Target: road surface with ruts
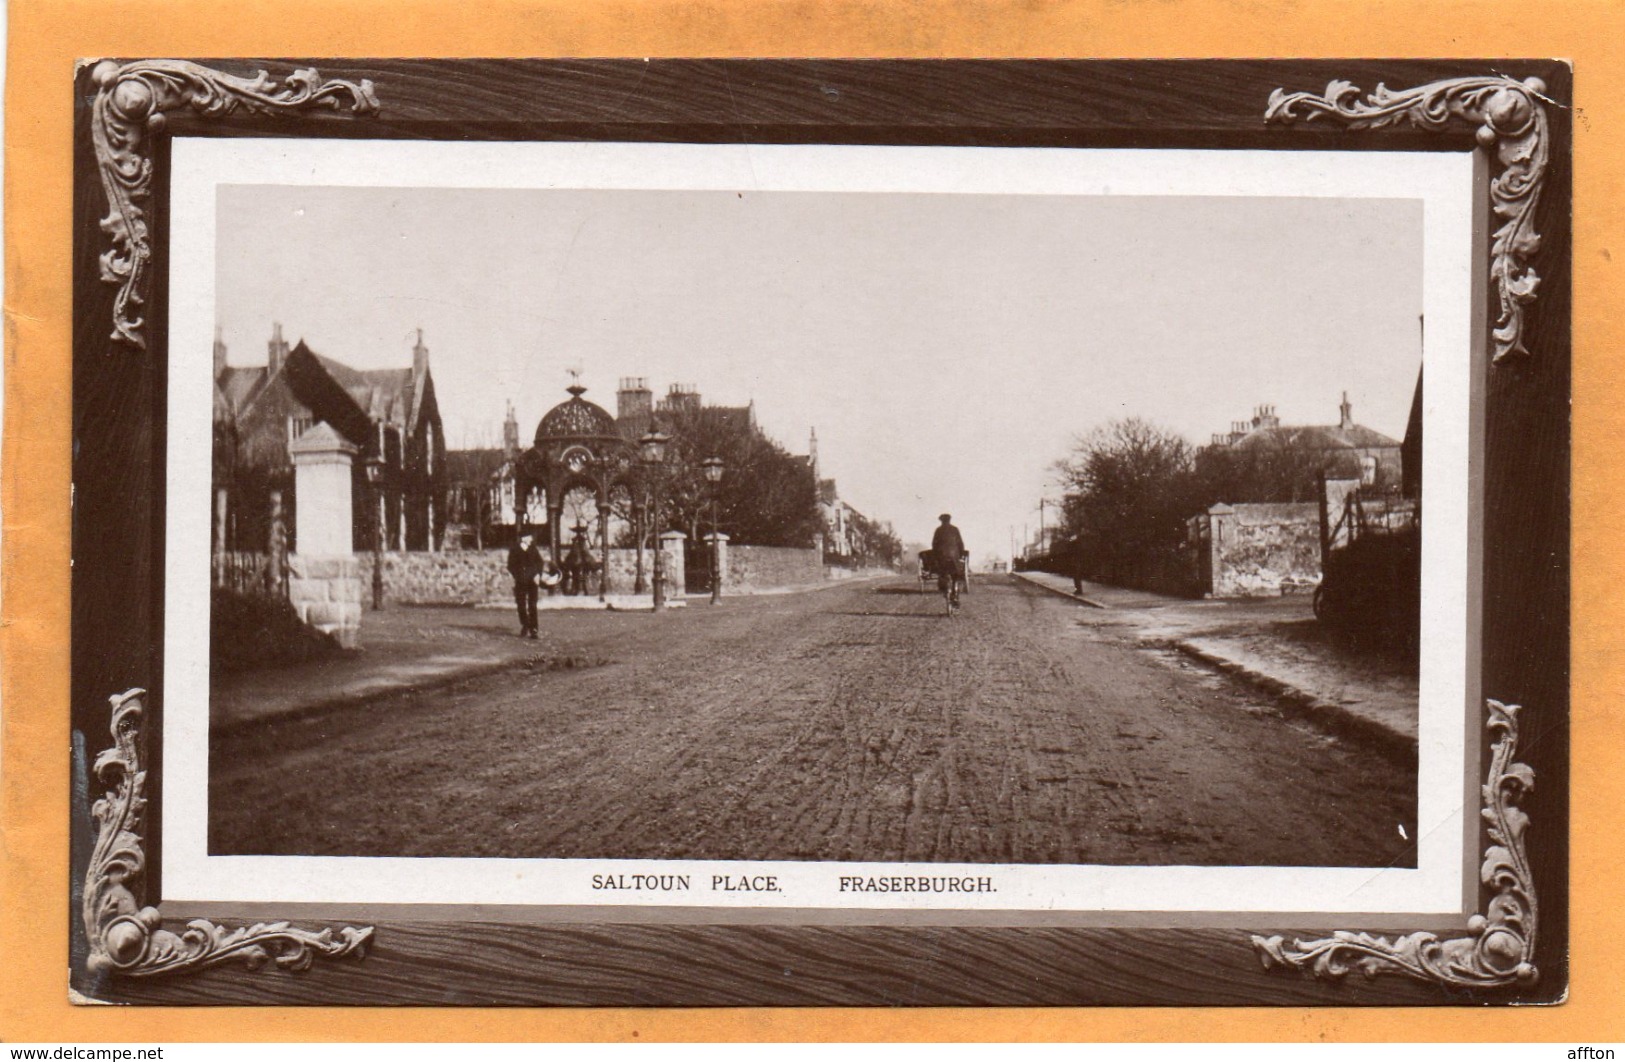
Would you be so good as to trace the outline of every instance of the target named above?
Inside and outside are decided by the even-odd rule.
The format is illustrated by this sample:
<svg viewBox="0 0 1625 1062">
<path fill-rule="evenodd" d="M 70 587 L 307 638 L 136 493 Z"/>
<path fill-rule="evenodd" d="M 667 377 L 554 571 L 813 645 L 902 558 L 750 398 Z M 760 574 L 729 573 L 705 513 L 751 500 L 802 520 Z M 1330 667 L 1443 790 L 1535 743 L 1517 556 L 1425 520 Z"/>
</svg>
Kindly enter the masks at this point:
<svg viewBox="0 0 1625 1062">
<path fill-rule="evenodd" d="M 944 618 L 940 598 L 903 579 L 795 594 L 732 599 L 660 614 L 544 613 L 543 649 L 582 667 L 535 665 L 316 715 L 263 722 L 218 736 L 211 750 L 210 851 L 219 854 L 316 854 L 1234 865 L 1414 865 L 1415 769 L 1316 729 L 1258 691 L 1162 650 L 1143 647 L 1091 610 L 1007 576 L 979 577 L 961 616 Z M 453 631 L 456 612 L 424 613 L 456 637 L 513 637 L 491 619 Z"/>
</svg>

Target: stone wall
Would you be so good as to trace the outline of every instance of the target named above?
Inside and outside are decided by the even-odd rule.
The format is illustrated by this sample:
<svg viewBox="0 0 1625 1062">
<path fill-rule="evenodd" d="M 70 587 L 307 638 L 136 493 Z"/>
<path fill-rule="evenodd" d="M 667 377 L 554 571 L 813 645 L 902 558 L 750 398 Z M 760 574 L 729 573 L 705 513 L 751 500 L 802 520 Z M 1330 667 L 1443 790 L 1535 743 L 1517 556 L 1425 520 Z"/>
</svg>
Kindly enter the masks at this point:
<svg viewBox="0 0 1625 1062">
<path fill-rule="evenodd" d="M 730 544 L 726 548 L 727 571 L 724 582 L 724 593 L 731 589 L 739 591 L 774 589 L 818 584 L 824 581 L 824 568 L 819 550 Z"/>
<path fill-rule="evenodd" d="M 507 571 L 505 550 L 408 552 L 388 552 L 383 555 L 384 594 L 386 604 L 439 605 L 471 605 L 483 602 L 511 599 L 512 581 Z"/>
<path fill-rule="evenodd" d="M 1311 503 L 1256 503 L 1215 506 L 1197 520 L 1207 521 L 1200 540 L 1210 550 L 1211 574 L 1203 590 L 1215 597 L 1256 597 L 1310 590 L 1319 583 L 1321 576 L 1319 504 Z"/>
<path fill-rule="evenodd" d="M 385 604 L 420 605 L 466 605 L 511 600 L 512 584 L 506 569 L 507 550 L 476 551 L 394 552 L 384 554 Z M 818 550 L 754 546 L 727 545 L 725 553 L 727 568 L 724 593 L 818 585 L 827 577 Z M 615 548 L 609 553 L 610 593 L 630 595 L 636 582 L 636 550 Z M 668 543 L 665 552 L 668 594 L 681 597 L 685 580 L 683 543 Z M 653 586 L 653 551 L 644 551 L 645 586 Z M 359 556 L 364 578 L 370 580 L 370 557 Z M 597 589 L 595 581 L 590 584 L 594 595 Z"/>
<path fill-rule="evenodd" d="M 614 594 L 631 594 L 635 585 L 637 552 L 632 549 L 611 549 L 609 557 L 609 591 Z M 667 544 L 664 550 L 664 566 L 667 597 L 680 597 L 684 595 L 685 577 L 684 553 L 681 541 Z M 644 578 L 647 592 L 652 592 L 654 565 L 653 550 L 644 550 Z"/>
<path fill-rule="evenodd" d="M 467 605 L 512 600 L 512 581 L 507 570 L 507 550 L 398 552 L 384 553 L 384 584 L 386 604 L 419 605 Z M 636 551 L 618 549 L 609 551 L 610 593 L 631 594 L 635 583 Z M 669 587 L 680 595 L 684 579 L 682 549 L 666 549 L 665 556 Z M 652 586 L 653 552 L 644 552 L 645 581 Z M 597 588 L 595 579 L 589 584 L 595 596 Z"/>
</svg>

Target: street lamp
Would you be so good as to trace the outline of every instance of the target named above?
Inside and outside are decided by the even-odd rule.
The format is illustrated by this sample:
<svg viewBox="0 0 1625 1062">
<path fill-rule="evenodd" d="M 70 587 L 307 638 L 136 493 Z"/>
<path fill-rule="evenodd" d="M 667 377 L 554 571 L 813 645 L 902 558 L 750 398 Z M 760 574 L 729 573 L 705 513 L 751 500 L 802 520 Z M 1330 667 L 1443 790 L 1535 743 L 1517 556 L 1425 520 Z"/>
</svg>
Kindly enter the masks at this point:
<svg viewBox="0 0 1625 1062">
<path fill-rule="evenodd" d="M 654 565 L 653 608 L 658 611 L 665 608 L 664 563 L 660 537 L 660 528 L 662 524 L 662 479 L 661 470 L 665 460 L 666 450 L 670 437 L 657 430 L 652 430 L 639 438 L 640 460 L 650 471 L 653 491 Z"/>
<path fill-rule="evenodd" d="M 710 561 L 711 603 L 716 605 L 721 599 L 720 542 L 718 532 L 716 494 L 724 472 L 724 462 L 716 456 L 705 458 L 701 464 L 705 479 L 710 485 L 711 545 Z"/>
<path fill-rule="evenodd" d="M 366 478 L 371 487 L 373 512 L 371 522 L 373 526 L 372 543 L 372 610 L 382 610 L 384 606 L 383 551 L 384 518 L 382 489 L 383 463 L 382 456 L 374 454 L 365 460 Z"/>
</svg>

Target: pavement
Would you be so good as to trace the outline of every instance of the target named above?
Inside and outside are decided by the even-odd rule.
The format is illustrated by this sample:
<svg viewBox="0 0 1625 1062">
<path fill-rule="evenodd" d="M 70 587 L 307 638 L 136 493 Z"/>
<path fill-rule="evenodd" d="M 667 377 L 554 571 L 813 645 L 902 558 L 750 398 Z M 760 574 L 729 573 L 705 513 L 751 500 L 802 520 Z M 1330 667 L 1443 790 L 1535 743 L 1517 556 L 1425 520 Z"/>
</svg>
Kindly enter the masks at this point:
<svg viewBox="0 0 1625 1062">
<path fill-rule="evenodd" d="M 1414 755 L 1417 746 L 1419 691 L 1416 669 L 1345 646 L 1314 620 L 1309 594 L 1238 600 L 1187 599 L 1087 582 L 1081 594 L 1075 594 L 1072 579 L 1047 573 L 1023 572 L 1018 577 L 1089 608 L 1090 621 L 1130 627 L 1144 643 L 1172 647 L 1208 665 L 1252 682 L 1263 690 L 1291 702 L 1329 728 L 1348 731 L 1398 752 Z"/>
<path fill-rule="evenodd" d="M 604 637 L 614 635 L 618 650 L 629 644 L 612 625 L 611 614 L 652 613 L 652 596 L 619 595 L 604 603 L 593 597 L 544 597 L 538 602 L 539 639 L 519 638 L 512 601 L 470 607 L 398 606 L 363 613 L 360 650 L 337 657 L 301 664 L 214 676 L 211 680 L 210 723 L 217 734 L 266 720 L 312 714 L 375 702 L 402 693 L 439 689 L 508 670 L 546 671 L 591 666 L 602 662 Z M 871 583 L 883 573 L 811 585 L 726 595 L 723 606 L 736 599 L 790 595 Z M 709 594 L 675 596 L 666 603 L 671 608 L 709 608 Z"/>
<path fill-rule="evenodd" d="M 216 734 L 256 721 L 360 704 L 406 690 L 431 688 L 548 659 L 551 655 L 544 643 L 519 637 L 511 605 L 507 613 L 470 608 L 399 607 L 363 613 L 361 649 L 337 657 L 300 664 L 211 676 L 210 727 Z"/>
</svg>

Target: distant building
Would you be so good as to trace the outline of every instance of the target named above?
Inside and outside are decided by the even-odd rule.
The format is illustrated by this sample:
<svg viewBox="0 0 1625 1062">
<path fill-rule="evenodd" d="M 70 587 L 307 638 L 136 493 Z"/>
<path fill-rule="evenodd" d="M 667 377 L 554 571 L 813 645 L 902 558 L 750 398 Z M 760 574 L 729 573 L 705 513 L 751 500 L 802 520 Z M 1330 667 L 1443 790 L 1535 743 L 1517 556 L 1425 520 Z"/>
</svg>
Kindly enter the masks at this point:
<svg viewBox="0 0 1625 1062">
<path fill-rule="evenodd" d="M 523 449 L 515 410 L 510 401 L 506 409 L 501 447 L 450 450 L 447 454 L 447 547 L 478 549 L 511 544 L 521 500 L 517 496 L 517 460 Z M 541 511 L 541 503 L 539 497 L 528 500 L 530 511 Z"/>
<path fill-rule="evenodd" d="M 1332 425 L 1282 426 L 1271 404 L 1257 407 L 1251 420 L 1233 422 L 1230 432 L 1212 436 L 1212 450 L 1265 459 L 1274 454 L 1293 455 L 1307 476 L 1358 480 L 1365 488 L 1398 489 L 1404 476 L 1400 441 L 1354 422 L 1351 405 L 1345 391 L 1339 409 L 1339 423 Z M 1271 500 L 1237 497 L 1225 500 L 1235 502 Z M 1313 482 L 1303 486 L 1313 492 Z"/>
<path fill-rule="evenodd" d="M 847 563 L 862 557 L 866 547 L 862 534 L 867 523 L 865 516 L 840 497 L 835 479 L 822 477 L 819 461 L 818 439 L 814 428 L 809 431 L 807 461 L 817 482 L 819 507 L 822 521 L 822 550 L 827 560 L 838 563 Z"/>
<path fill-rule="evenodd" d="M 280 505 L 289 550 L 298 551 L 294 536 L 296 505 L 290 445 L 316 423 L 325 422 L 359 450 L 354 465 L 353 537 L 356 550 L 371 549 L 375 527 L 381 527 L 384 549 L 432 550 L 441 545 L 444 515 L 439 504 L 446 479 L 446 450 L 427 349 L 419 330 L 410 368 L 360 370 L 312 351 L 302 340 L 290 349 L 279 324 L 274 324 L 264 365 L 231 365 L 218 331 L 214 346 L 214 535 L 216 551 L 263 551 L 268 549 L 273 505 Z M 377 468 L 377 483 L 368 480 L 368 464 Z"/>
<path fill-rule="evenodd" d="M 692 384 L 671 384 L 666 395 L 656 403 L 645 377 L 622 377 L 617 391 L 616 424 L 623 437 L 634 442 L 649 431 L 659 417 L 665 415 L 693 415 L 704 409 L 725 415 L 739 426 L 753 432 L 759 431 L 753 400 L 745 406 L 706 406 L 696 386 Z"/>
</svg>

